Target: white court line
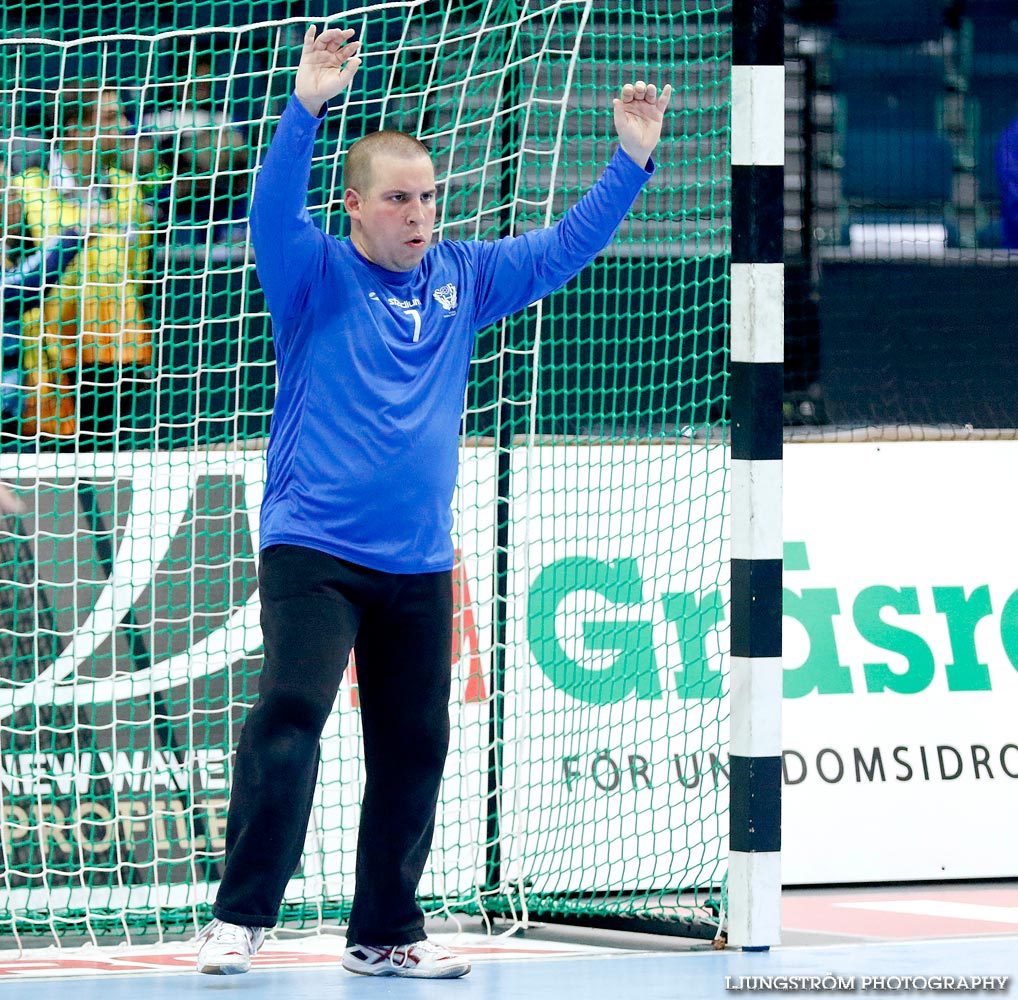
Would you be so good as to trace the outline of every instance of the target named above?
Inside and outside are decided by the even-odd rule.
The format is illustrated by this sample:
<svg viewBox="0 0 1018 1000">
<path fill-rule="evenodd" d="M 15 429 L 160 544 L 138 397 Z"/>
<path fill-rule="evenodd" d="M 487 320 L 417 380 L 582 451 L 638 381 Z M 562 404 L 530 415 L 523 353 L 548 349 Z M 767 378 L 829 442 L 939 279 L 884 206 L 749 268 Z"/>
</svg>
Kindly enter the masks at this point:
<svg viewBox="0 0 1018 1000">
<path fill-rule="evenodd" d="M 90 976 L 157 974 L 193 974 L 197 948 L 193 943 L 178 942 L 174 944 L 93 946 L 31 949 L 20 954 L 15 950 L 0 950 L 0 983 L 33 979 Z M 632 956 L 648 954 L 645 949 L 622 949 L 593 945 L 529 940 L 512 937 L 490 938 L 480 935 L 437 934 L 430 937 L 469 957 L 472 962 L 496 962 L 559 958 Z M 317 937 L 266 942 L 253 961 L 261 969 L 304 968 L 339 964 L 345 944 L 343 936 L 326 935 Z"/>
</svg>

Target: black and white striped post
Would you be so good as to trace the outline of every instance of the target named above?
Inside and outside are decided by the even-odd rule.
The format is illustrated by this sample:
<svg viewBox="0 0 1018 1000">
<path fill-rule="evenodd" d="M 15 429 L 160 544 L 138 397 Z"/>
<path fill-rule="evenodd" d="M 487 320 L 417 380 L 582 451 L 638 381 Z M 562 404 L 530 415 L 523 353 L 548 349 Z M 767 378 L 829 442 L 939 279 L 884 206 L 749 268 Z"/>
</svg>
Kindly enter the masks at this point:
<svg viewBox="0 0 1018 1000">
<path fill-rule="evenodd" d="M 731 93 L 731 288 L 730 397 L 732 431 L 730 833 L 728 888 L 728 944 L 748 950 L 766 949 L 780 940 L 780 915 L 782 527 L 783 246 L 784 91 L 783 0 L 734 0 Z"/>
</svg>

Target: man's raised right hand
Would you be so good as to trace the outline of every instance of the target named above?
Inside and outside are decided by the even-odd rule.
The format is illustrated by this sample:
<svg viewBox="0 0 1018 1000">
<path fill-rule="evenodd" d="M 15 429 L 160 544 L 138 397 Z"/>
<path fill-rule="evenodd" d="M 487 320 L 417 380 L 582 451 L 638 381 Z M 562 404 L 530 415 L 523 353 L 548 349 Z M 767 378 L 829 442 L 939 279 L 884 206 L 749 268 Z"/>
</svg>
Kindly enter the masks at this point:
<svg viewBox="0 0 1018 1000">
<path fill-rule="evenodd" d="M 362 61 L 357 54 L 360 49 L 361 41 L 351 41 L 354 29 L 326 29 L 319 36 L 312 24 L 305 34 L 300 61 L 297 69 L 294 90 L 299 101 L 313 115 L 317 116 L 324 104 L 346 89 L 350 84 Z"/>
</svg>

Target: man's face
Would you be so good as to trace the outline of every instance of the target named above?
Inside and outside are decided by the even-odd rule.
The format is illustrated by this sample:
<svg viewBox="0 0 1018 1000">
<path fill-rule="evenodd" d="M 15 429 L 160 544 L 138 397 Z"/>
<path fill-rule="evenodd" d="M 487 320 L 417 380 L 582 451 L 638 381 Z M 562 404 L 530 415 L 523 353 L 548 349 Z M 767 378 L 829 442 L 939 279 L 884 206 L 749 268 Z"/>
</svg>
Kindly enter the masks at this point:
<svg viewBox="0 0 1018 1000">
<path fill-rule="evenodd" d="M 388 270 L 402 272 L 413 270 L 421 261 L 431 241 L 436 215 L 436 193 L 433 164 L 426 155 L 406 157 L 377 153 L 371 161 L 370 181 L 366 191 L 345 190 L 344 203 L 352 221 L 352 239 L 358 250 L 369 260 Z"/>
<path fill-rule="evenodd" d="M 69 137 L 80 139 L 85 145 L 97 150 L 104 157 L 117 151 L 122 134 L 129 128 L 129 124 L 116 91 L 102 91 L 94 110 L 94 116 L 90 116 L 77 128 L 68 128 Z"/>
<path fill-rule="evenodd" d="M 204 107 L 210 105 L 213 99 L 212 87 L 213 65 L 208 59 L 200 59 L 196 61 L 193 78 L 189 91 L 190 103 L 196 107 Z"/>
</svg>

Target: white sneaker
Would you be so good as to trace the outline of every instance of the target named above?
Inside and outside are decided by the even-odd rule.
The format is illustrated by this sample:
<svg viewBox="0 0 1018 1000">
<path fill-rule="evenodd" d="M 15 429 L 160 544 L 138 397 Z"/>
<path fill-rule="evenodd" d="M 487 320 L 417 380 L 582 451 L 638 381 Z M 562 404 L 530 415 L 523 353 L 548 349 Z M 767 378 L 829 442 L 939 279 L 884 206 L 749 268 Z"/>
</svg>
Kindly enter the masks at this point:
<svg viewBox="0 0 1018 1000">
<path fill-rule="evenodd" d="M 251 968 L 251 958 L 259 949 L 264 939 L 264 928 L 241 926 L 214 919 L 199 932 L 196 939 L 200 946 L 197 958 L 197 971 L 202 974 L 227 975 L 246 973 Z"/>
<path fill-rule="evenodd" d="M 471 967 L 466 959 L 456 955 L 441 945 L 428 940 L 408 944 L 389 946 L 353 945 L 345 948 L 342 964 L 345 969 L 356 974 L 379 976 L 395 976 L 413 978 L 457 978 L 467 974 Z"/>
</svg>

